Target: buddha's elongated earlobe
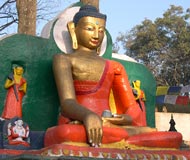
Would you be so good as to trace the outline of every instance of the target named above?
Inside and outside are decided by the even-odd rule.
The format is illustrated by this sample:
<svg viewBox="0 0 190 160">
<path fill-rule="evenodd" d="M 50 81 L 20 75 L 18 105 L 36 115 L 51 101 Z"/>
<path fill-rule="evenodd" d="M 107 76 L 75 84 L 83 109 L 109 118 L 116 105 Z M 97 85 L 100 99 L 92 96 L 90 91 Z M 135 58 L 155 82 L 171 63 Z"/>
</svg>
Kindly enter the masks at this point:
<svg viewBox="0 0 190 160">
<path fill-rule="evenodd" d="M 77 49 L 78 48 L 78 44 L 77 39 L 75 32 L 75 26 L 73 22 L 68 22 L 67 27 L 71 36 L 72 41 L 72 45 L 73 49 Z"/>
<path fill-rule="evenodd" d="M 101 47 L 98 47 L 96 50 L 98 56 L 100 53 L 100 51 Z"/>
</svg>

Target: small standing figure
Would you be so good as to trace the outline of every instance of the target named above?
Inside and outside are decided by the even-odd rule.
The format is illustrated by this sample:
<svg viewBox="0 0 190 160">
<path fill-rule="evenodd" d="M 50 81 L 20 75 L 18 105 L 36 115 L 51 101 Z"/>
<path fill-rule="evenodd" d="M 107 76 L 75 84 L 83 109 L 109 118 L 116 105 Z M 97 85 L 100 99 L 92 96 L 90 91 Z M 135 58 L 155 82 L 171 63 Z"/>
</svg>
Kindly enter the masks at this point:
<svg viewBox="0 0 190 160">
<path fill-rule="evenodd" d="M 146 100 L 145 94 L 143 90 L 141 90 L 141 81 L 140 80 L 136 80 L 132 82 L 133 84 L 133 92 L 135 96 L 135 98 L 140 107 L 142 112 L 144 112 L 144 116 L 142 117 L 146 118 L 145 105 L 144 103 Z M 146 123 L 146 119 L 142 120 Z"/>
<path fill-rule="evenodd" d="M 175 127 L 176 124 L 173 118 L 173 114 L 171 114 L 171 119 L 169 123 L 170 123 L 170 126 L 169 131 L 173 131 L 177 132 L 176 128 Z"/>
<path fill-rule="evenodd" d="M 29 143 L 28 141 L 27 143 L 27 140 L 29 136 L 29 128 L 26 124 L 25 126 L 24 123 L 22 119 L 19 119 L 15 121 L 13 126 L 10 122 L 8 125 L 8 134 L 9 144 L 14 145 L 23 145 L 27 147 L 30 146 Z"/>
<path fill-rule="evenodd" d="M 10 74 L 6 80 L 4 87 L 9 91 L 7 91 L 7 95 L 6 97 L 4 109 L 2 114 L 2 118 L 6 119 L 10 119 L 16 116 L 22 118 L 22 100 L 24 95 L 25 95 L 27 87 L 27 83 L 25 79 L 22 77 L 23 75 L 24 70 L 23 67 L 19 66 L 17 66 L 13 68 L 13 73 Z"/>
</svg>

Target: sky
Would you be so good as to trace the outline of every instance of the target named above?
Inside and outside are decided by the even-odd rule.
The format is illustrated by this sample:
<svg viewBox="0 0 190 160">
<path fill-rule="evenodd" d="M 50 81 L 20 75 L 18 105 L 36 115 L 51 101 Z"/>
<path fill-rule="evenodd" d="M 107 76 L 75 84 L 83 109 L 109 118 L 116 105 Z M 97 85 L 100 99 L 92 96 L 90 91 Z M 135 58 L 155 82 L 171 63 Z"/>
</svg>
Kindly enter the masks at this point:
<svg viewBox="0 0 190 160">
<path fill-rule="evenodd" d="M 182 6 L 185 12 L 187 8 L 190 8 L 190 0 L 116 0 L 118 1 L 112 0 L 99 0 L 99 6 L 100 12 L 101 12 L 107 15 L 107 27 L 106 27 L 110 34 L 111 34 L 113 42 L 114 42 L 116 38 L 119 34 L 119 32 L 126 33 L 124 32 L 129 31 L 136 25 L 141 24 L 141 23 L 145 18 L 153 21 L 157 18 L 162 16 L 165 11 L 170 8 L 170 5 Z M 62 0 L 61 3 L 60 7 L 65 6 L 69 6 L 74 3 L 79 1 L 77 0 Z"/>
<path fill-rule="evenodd" d="M 162 17 L 164 12 L 171 7 L 169 6 L 171 5 L 182 6 L 185 12 L 187 8 L 190 8 L 190 0 L 116 0 L 118 1 L 112 0 L 99 0 L 99 6 L 100 12 L 101 12 L 107 15 L 107 25 L 106 27 L 112 37 L 112 41 L 114 42 L 116 41 L 116 37 L 118 36 L 120 32 L 123 33 L 129 31 L 135 26 L 142 23 L 141 22 L 146 19 L 144 18 L 154 21 L 157 17 Z M 57 10 L 62 11 L 71 5 L 79 1 L 80 0 L 57 0 L 54 2 L 59 3 L 55 6 Z M 48 21 L 45 21 L 39 24 L 37 22 L 37 35 L 40 35 L 42 29 Z M 15 32 L 17 31 L 17 27 L 13 27 L 9 29 L 8 28 L 8 32 Z M 57 15 L 59 14 L 58 12 Z"/>
</svg>

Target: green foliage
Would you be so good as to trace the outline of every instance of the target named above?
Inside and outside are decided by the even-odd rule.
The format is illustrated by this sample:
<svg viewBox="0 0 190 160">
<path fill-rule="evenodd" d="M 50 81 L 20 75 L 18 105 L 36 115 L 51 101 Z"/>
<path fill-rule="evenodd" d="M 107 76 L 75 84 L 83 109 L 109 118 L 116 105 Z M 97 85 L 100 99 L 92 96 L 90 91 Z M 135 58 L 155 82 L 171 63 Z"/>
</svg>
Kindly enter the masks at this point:
<svg viewBox="0 0 190 160">
<path fill-rule="evenodd" d="M 158 18 L 153 22 L 150 20 L 146 19 L 140 24 L 132 28 L 130 32 L 123 34 L 121 33 L 117 38 L 115 45 L 116 47 L 120 43 L 125 50 L 125 54 L 134 58 L 140 62 L 146 65 L 153 73 L 157 81 L 157 85 L 176 85 L 183 84 L 185 85 L 189 83 L 190 71 L 189 73 L 190 65 L 189 66 L 190 58 L 190 26 L 189 22 L 190 18 L 190 9 L 188 9 L 184 12 L 182 6 L 177 6 L 171 5 L 169 9 L 164 13 L 162 18 Z"/>
</svg>

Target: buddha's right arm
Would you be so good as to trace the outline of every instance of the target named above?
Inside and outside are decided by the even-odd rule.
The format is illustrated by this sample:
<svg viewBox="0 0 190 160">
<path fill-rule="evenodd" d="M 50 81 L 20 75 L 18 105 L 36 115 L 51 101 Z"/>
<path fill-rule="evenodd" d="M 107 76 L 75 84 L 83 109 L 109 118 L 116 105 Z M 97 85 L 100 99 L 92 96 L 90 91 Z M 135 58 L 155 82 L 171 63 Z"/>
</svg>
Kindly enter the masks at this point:
<svg viewBox="0 0 190 160">
<path fill-rule="evenodd" d="M 53 61 L 53 69 L 59 97 L 60 101 L 61 109 L 62 116 L 63 115 L 74 120 L 78 120 L 82 122 L 85 126 L 88 139 L 88 142 L 92 144 L 92 146 L 96 146 L 100 145 L 102 137 L 102 121 L 100 117 L 95 113 L 84 107 L 78 103 L 76 99 L 75 90 L 73 85 L 72 70 L 72 66 L 70 60 L 64 55 L 59 54 L 61 55 L 55 55 Z"/>
<path fill-rule="evenodd" d="M 75 91 L 73 83 L 72 70 L 72 65 L 69 58 L 66 56 L 62 54 L 57 54 L 59 55 L 55 55 L 53 59 L 53 70 L 56 84 L 59 97 L 60 101 L 61 108 L 61 112 L 63 115 L 75 120 L 84 121 L 84 119 L 88 114 L 92 113 L 92 112 L 79 104 L 76 99 Z"/>
</svg>

